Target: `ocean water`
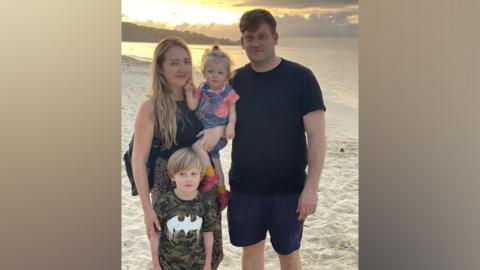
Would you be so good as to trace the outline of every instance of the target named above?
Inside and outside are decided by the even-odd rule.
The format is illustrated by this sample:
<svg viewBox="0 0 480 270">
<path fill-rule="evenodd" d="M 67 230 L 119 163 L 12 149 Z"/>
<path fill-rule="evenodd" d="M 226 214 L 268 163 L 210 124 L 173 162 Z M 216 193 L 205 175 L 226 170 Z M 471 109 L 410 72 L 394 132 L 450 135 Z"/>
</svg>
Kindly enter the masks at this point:
<svg viewBox="0 0 480 270">
<path fill-rule="evenodd" d="M 329 102 L 336 103 L 358 110 L 358 48 L 337 48 L 317 46 L 287 46 L 279 46 L 275 47 L 277 55 L 286 59 L 299 63 L 311 69 L 320 85 L 324 98 Z M 129 42 L 122 42 L 122 55 L 128 56 L 151 61 L 157 43 Z M 189 44 L 192 53 L 195 81 L 198 82 L 202 80 L 199 66 L 202 54 L 211 45 L 201 45 Z M 234 63 L 234 67 L 240 67 L 248 63 L 248 59 L 245 53 L 240 46 L 221 46 L 231 57 Z"/>
</svg>

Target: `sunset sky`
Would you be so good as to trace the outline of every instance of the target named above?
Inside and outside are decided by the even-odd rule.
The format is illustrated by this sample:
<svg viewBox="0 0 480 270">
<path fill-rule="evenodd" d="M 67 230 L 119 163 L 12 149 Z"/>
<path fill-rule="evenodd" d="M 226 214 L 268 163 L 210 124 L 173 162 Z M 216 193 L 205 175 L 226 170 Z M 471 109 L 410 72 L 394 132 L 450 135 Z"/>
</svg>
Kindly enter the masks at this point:
<svg viewBox="0 0 480 270">
<path fill-rule="evenodd" d="M 213 35 L 229 38 L 238 39 L 239 34 L 237 25 L 242 12 L 254 8 L 264 8 L 269 10 L 277 19 L 279 33 L 285 37 L 356 37 L 358 33 L 358 0 L 263 0 L 235 0 L 231 1 L 209 0 L 201 0 L 197 1 L 189 0 L 122 0 L 122 21 L 142 22 L 160 27 L 179 30 L 188 30 L 201 33 L 207 31 Z"/>
</svg>

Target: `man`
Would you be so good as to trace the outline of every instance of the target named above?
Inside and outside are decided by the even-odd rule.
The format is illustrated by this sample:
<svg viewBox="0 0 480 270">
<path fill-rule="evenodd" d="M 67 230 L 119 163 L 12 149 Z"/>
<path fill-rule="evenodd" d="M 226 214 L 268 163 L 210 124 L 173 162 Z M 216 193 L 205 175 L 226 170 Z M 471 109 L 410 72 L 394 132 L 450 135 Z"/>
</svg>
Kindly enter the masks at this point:
<svg viewBox="0 0 480 270">
<path fill-rule="evenodd" d="M 324 116 L 325 108 L 320 88 L 312 72 L 307 68 L 279 57 L 274 52 L 279 37 L 276 31 L 276 21 L 268 11 L 260 9 L 244 12 L 240 20 L 241 44 L 251 62 L 238 70 L 231 82 L 240 97 L 236 107 L 237 113 L 236 135 L 233 141 L 231 169 L 229 175 L 231 194 L 228 211 L 228 217 L 230 240 L 233 245 L 243 247 L 242 268 L 246 270 L 263 269 L 266 232 L 270 234 L 272 246 L 278 254 L 282 270 L 291 269 L 302 269 L 299 252 L 304 220 L 316 211 L 317 201 L 317 190 L 324 161 L 326 146 Z M 308 173 L 304 172 L 308 163 Z M 306 142 L 305 133 L 308 139 L 308 147 Z"/>
</svg>

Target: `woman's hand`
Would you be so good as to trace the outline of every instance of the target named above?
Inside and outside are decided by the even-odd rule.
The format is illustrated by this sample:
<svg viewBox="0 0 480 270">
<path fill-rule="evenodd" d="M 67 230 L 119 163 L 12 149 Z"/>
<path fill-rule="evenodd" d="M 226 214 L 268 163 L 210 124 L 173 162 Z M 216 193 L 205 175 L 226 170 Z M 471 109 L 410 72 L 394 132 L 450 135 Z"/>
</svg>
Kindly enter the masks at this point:
<svg viewBox="0 0 480 270">
<path fill-rule="evenodd" d="M 155 234 L 161 231 L 160 224 L 157 216 L 154 210 L 150 207 L 151 208 L 146 211 L 144 211 L 144 222 L 145 222 L 147 238 L 149 239 Z"/>
<path fill-rule="evenodd" d="M 211 128 L 202 130 L 197 136 L 198 137 L 203 136 L 200 140 L 200 144 L 203 148 L 205 151 L 210 152 L 216 145 L 221 137 L 224 136 L 225 130 L 225 126 L 218 126 Z"/>
<path fill-rule="evenodd" d="M 211 265 L 209 262 L 207 265 L 206 263 L 202 269 L 203 270 L 211 270 Z"/>
</svg>

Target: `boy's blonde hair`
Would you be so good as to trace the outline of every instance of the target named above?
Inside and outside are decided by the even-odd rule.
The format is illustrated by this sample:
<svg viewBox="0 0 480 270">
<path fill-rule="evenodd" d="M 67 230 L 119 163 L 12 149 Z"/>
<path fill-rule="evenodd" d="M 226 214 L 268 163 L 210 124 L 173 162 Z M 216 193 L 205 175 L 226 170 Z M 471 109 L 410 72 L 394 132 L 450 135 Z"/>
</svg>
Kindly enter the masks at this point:
<svg viewBox="0 0 480 270">
<path fill-rule="evenodd" d="M 222 51 L 218 45 L 213 45 L 211 49 L 206 49 L 202 57 L 201 62 L 201 71 L 204 76 L 205 74 L 206 66 L 212 62 L 219 62 L 223 61 L 226 65 L 227 74 L 227 78 L 230 79 L 232 74 L 232 69 L 233 63 L 231 59 L 228 54 L 226 54 L 223 50 Z"/>
<path fill-rule="evenodd" d="M 172 179 L 175 174 L 184 170 L 193 169 L 193 168 L 197 169 L 200 173 L 201 178 L 203 178 L 205 173 L 205 167 L 202 162 L 199 156 L 192 149 L 188 148 L 181 148 L 172 154 L 168 161 L 167 170 L 168 176 Z"/>
</svg>

